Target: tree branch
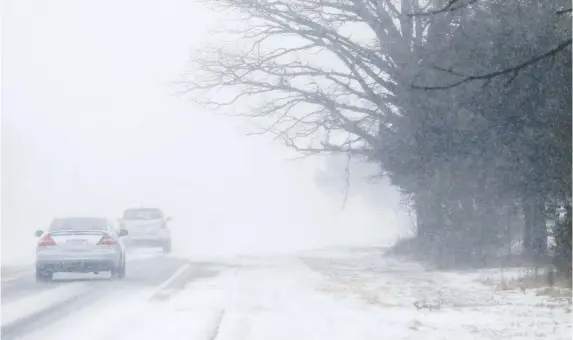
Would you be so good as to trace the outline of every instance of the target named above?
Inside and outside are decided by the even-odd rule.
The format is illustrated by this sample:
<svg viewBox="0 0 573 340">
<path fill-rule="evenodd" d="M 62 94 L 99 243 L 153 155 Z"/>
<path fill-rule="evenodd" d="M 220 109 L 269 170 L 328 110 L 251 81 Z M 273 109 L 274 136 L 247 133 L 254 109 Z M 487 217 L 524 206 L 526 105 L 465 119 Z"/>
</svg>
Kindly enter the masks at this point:
<svg viewBox="0 0 573 340">
<path fill-rule="evenodd" d="M 316 152 L 317 146 L 302 147 L 310 138 L 321 140 L 318 148 L 326 152 L 352 152 L 363 153 L 369 146 L 376 145 L 378 136 L 377 123 L 395 115 L 397 83 L 392 78 L 397 76 L 394 60 L 403 60 L 404 52 L 409 50 L 408 42 L 411 38 L 403 39 L 395 22 L 396 14 L 381 5 L 374 6 L 373 0 L 350 0 L 342 2 L 335 0 L 225 0 L 217 3 L 228 8 L 238 8 L 254 23 L 232 32 L 252 41 L 252 45 L 244 52 L 216 50 L 209 52 L 193 61 L 199 67 L 186 85 L 188 93 L 200 93 L 196 98 L 197 102 L 214 109 L 229 107 L 240 112 L 235 115 L 269 120 L 267 127 L 253 134 L 271 133 L 277 138 L 283 139 L 287 145 L 301 152 Z M 359 23 L 371 28 L 378 38 L 377 46 L 373 47 L 338 30 L 339 26 L 348 22 Z M 301 62 L 297 55 L 302 54 L 320 54 L 322 59 L 333 55 L 342 66 L 331 69 L 319 63 Z M 280 38 L 298 36 L 300 43 L 292 46 L 282 43 Z M 392 48 L 384 49 L 380 39 L 393 41 Z M 270 47 L 277 40 L 279 48 Z M 253 107 L 246 103 L 256 103 Z"/>
<path fill-rule="evenodd" d="M 510 74 L 516 75 L 520 71 L 542 60 L 553 56 L 565 49 L 572 44 L 572 39 L 568 39 L 546 52 L 516 65 L 502 70 L 474 76 L 470 75 L 465 75 L 462 73 L 449 69 L 438 67 L 434 67 L 437 69 L 459 77 L 463 77 L 463 79 L 447 85 L 429 86 L 412 85 L 412 89 L 429 90 L 439 90 L 450 89 L 469 82 L 479 80 L 485 80 L 487 81 L 499 76 Z"/>
<path fill-rule="evenodd" d="M 418 16 L 430 16 L 438 14 L 447 12 L 451 12 L 465 8 L 470 5 L 480 0 L 466 0 L 464 3 L 460 4 L 464 0 L 449 0 L 447 4 L 443 7 L 439 9 L 421 12 L 417 12 L 406 14 L 411 17 Z"/>
</svg>

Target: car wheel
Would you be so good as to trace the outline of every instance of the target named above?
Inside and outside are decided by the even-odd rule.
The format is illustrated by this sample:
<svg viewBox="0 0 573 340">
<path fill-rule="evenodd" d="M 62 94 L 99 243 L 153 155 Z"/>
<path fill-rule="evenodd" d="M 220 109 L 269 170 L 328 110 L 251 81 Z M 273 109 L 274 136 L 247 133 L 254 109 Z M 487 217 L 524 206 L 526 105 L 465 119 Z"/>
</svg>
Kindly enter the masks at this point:
<svg viewBox="0 0 573 340">
<path fill-rule="evenodd" d="M 122 260 L 118 269 L 116 269 L 112 270 L 111 274 L 112 278 L 119 279 L 121 279 L 120 280 L 124 278 L 126 273 L 126 268 L 125 259 L 122 259 Z"/>
<path fill-rule="evenodd" d="M 125 277 L 126 273 L 126 268 L 125 257 L 122 261 L 122 264 L 118 273 L 118 277 L 119 279 L 123 279 Z"/>
<path fill-rule="evenodd" d="M 35 276 L 37 282 L 49 282 L 53 280 L 53 273 L 51 272 L 39 270 L 36 270 Z"/>
<path fill-rule="evenodd" d="M 170 253 L 171 251 L 171 240 L 169 240 L 163 245 L 162 249 L 163 247 L 163 252 L 166 253 Z"/>
</svg>

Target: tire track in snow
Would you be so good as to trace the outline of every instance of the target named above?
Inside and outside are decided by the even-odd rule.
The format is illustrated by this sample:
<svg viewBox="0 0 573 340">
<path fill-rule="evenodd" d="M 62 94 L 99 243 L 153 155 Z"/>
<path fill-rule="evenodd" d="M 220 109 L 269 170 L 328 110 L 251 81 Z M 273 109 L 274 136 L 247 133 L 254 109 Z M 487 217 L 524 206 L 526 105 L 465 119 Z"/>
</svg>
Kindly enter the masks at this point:
<svg viewBox="0 0 573 340">
<path fill-rule="evenodd" d="M 234 278 L 231 282 L 231 288 L 227 293 L 226 302 L 223 303 L 221 311 L 215 319 L 209 336 L 205 340 L 224 340 L 229 339 L 238 340 L 247 338 L 251 326 L 249 320 L 237 309 L 241 290 L 241 267 L 235 269 L 232 275 Z M 254 267 L 248 266 L 252 269 Z"/>
<path fill-rule="evenodd" d="M 148 285 L 154 281 L 162 279 L 153 285 L 161 284 L 152 292 L 156 293 L 161 288 L 166 288 L 164 275 L 168 275 L 167 282 L 173 278 L 173 272 L 188 264 L 188 260 L 173 269 L 169 269 L 179 261 L 175 259 L 165 263 L 166 258 L 157 257 L 149 259 L 134 259 L 131 263 L 137 263 L 135 271 L 130 274 L 129 268 L 127 278 L 122 281 L 97 280 L 93 281 L 74 281 L 59 285 L 54 288 L 45 289 L 41 288 L 38 293 L 17 299 L 2 306 L 2 320 L 1 339 L 14 339 L 26 334 L 50 325 L 92 305 L 96 301 L 119 290 L 124 289 L 132 290 L 141 284 Z M 9 319 L 5 317 L 7 311 Z M 39 284 L 33 281 L 34 286 Z M 161 271 L 156 270 L 161 267 Z"/>
<path fill-rule="evenodd" d="M 48 321 L 53 320 L 55 315 L 59 318 L 62 314 L 67 315 L 71 314 L 74 310 L 73 303 L 81 299 L 91 296 L 98 291 L 97 286 L 82 284 L 74 286 L 67 285 L 48 290 L 38 294 L 10 303 L 6 306 L 2 306 L 2 316 L 1 339 L 9 339 L 23 332 L 31 330 L 35 321 L 40 319 Z M 60 313 L 54 314 L 57 309 Z"/>
<path fill-rule="evenodd" d="M 71 330 L 62 323 L 58 325 L 61 330 L 52 332 L 51 337 L 40 334 L 28 338 L 34 340 L 42 338 L 49 340 L 72 339 L 81 338 L 82 329 L 98 329 L 89 335 L 85 340 L 137 340 L 162 337 L 168 339 L 187 339 L 206 340 L 217 337 L 217 327 L 223 317 L 223 303 L 218 304 L 217 308 L 201 307 L 202 301 L 212 305 L 211 297 L 217 299 L 217 294 L 209 294 L 205 296 L 201 291 L 183 289 L 191 282 L 198 281 L 200 286 L 209 285 L 209 280 L 200 280 L 218 275 L 218 271 L 210 270 L 196 263 L 191 263 L 184 269 L 174 270 L 169 278 L 154 289 L 143 292 L 127 300 L 111 304 L 109 312 L 98 303 L 72 318 L 68 323 L 74 325 Z M 178 295 L 183 290 L 199 299 L 187 304 L 186 295 Z M 105 328 L 99 328 L 100 324 L 106 324 Z M 192 313 L 190 317 L 185 316 L 188 312 Z M 188 326 L 192 328 L 189 334 Z M 109 322 L 101 320 L 114 320 Z"/>
<path fill-rule="evenodd" d="M 223 309 L 217 316 L 215 320 L 213 330 L 212 328 L 212 333 L 208 336 L 207 340 L 216 340 L 219 334 L 220 328 L 225 315 L 225 310 Z"/>
</svg>

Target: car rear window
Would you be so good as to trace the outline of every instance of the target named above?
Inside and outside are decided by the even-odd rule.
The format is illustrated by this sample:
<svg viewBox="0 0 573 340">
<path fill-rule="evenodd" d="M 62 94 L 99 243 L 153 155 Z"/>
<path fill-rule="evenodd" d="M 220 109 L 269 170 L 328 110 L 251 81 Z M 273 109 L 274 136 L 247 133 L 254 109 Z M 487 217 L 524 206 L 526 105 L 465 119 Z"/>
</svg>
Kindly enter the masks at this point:
<svg viewBox="0 0 573 340">
<path fill-rule="evenodd" d="M 125 211 L 124 214 L 123 218 L 129 220 L 141 220 L 160 219 L 164 216 L 161 210 L 157 209 L 131 209 Z"/>
<path fill-rule="evenodd" d="M 105 219 L 101 218 L 67 218 L 63 219 L 55 219 L 52 223 L 49 229 L 51 231 L 79 231 L 106 230 L 107 224 Z"/>
</svg>

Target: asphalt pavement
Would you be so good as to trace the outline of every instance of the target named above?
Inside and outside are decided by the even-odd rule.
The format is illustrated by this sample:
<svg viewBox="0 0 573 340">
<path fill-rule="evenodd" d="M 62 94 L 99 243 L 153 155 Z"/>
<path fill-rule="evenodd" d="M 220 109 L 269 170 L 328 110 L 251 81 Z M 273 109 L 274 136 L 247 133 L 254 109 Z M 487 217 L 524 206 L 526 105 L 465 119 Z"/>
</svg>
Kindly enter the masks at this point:
<svg viewBox="0 0 573 340">
<path fill-rule="evenodd" d="M 9 324 L 2 323 L 2 339 L 16 339 L 26 334 L 48 326 L 55 321 L 61 320 L 69 315 L 86 307 L 105 296 L 124 290 L 132 292 L 138 290 L 148 289 L 165 290 L 182 289 L 188 282 L 198 278 L 217 275 L 217 271 L 204 263 L 192 263 L 188 260 L 159 252 L 150 252 L 142 254 L 128 254 L 127 271 L 126 277 L 122 280 L 109 280 L 109 273 L 91 274 L 77 274 L 67 273 L 55 274 L 53 282 L 36 282 L 33 266 L 23 267 L 10 267 L 2 268 L 1 294 L 2 298 L 2 314 L 17 305 L 22 305 L 22 301 L 31 301 L 23 305 L 48 304 L 41 296 L 47 296 L 56 291 L 66 293 L 80 289 L 76 296 L 59 305 L 54 303 L 48 308 L 39 313 L 34 313 Z"/>
</svg>

